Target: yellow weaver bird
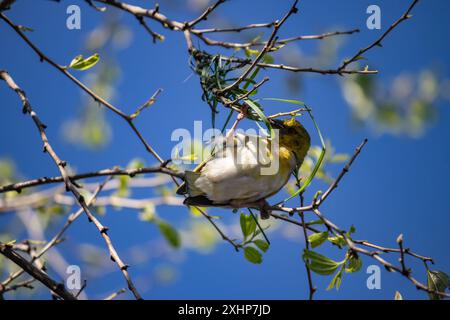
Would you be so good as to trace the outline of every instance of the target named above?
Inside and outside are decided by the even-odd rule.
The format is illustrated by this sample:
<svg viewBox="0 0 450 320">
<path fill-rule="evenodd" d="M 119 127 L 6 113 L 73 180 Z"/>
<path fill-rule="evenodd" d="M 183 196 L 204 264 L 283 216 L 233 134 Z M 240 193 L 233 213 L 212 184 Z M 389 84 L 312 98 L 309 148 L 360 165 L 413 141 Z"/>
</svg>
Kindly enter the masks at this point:
<svg viewBox="0 0 450 320">
<path fill-rule="evenodd" d="M 224 142 L 217 151 L 213 153 L 212 157 L 198 166 L 194 171 L 185 171 L 185 183 L 179 187 L 176 194 L 187 194 L 184 204 L 203 207 L 215 206 L 219 207 L 242 208 L 249 207 L 258 208 L 263 219 L 269 218 L 270 214 L 269 206 L 266 199 L 275 194 L 287 183 L 293 170 L 300 167 L 310 147 L 310 136 L 304 127 L 294 118 L 284 121 L 270 119 L 273 128 L 279 130 L 279 143 L 278 148 L 271 148 L 272 141 L 260 136 L 251 136 L 238 133 L 231 137 L 232 143 Z M 263 169 L 271 165 L 274 160 L 278 160 L 278 171 L 267 173 Z M 265 154 L 267 162 L 261 161 Z"/>
</svg>

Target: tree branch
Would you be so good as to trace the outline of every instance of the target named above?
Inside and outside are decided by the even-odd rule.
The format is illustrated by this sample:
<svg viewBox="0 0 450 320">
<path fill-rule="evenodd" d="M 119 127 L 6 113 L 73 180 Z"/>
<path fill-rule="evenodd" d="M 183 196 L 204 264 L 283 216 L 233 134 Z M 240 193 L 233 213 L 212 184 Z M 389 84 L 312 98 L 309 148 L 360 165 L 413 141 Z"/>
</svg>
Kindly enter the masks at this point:
<svg viewBox="0 0 450 320">
<path fill-rule="evenodd" d="M 402 22 L 410 18 L 410 13 L 419 0 L 414 0 L 408 8 L 406 12 L 396 21 L 375 41 L 371 44 L 365 48 L 359 50 L 354 56 L 349 59 L 344 61 L 341 66 L 337 69 L 340 72 L 346 69 L 347 66 L 352 63 L 358 60 L 362 55 L 363 54 L 371 49 L 376 46 L 382 46 L 381 44 L 385 37 L 390 33 Z"/>
<path fill-rule="evenodd" d="M 69 180 L 74 181 L 91 178 L 106 176 L 127 176 L 132 177 L 139 175 L 150 173 L 159 173 L 164 174 L 182 179 L 184 178 L 184 174 L 170 169 L 163 165 L 158 166 L 137 168 L 133 169 L 121 169 L 117 167 L 109 169 L 105 169 L 68 176 Z M 64 178 L 61 176 L 57 176 L 53 177 L 44 177 L 2 186 L 0 186 L 0 193 L 11 191 L 21 192 L 24 189 L 37 186 L 64 182 Z"/>
<path fill-rule="evenodd" d="M 77 300 L 76 297 L 66 290 L 63 284 L 58 283 L 50 277 L 45 273 L 26 260 L 21 256 L 11 249 L 11 247 L 6 244 L 0 242 L 0 253 L 10 260 L 16 264 L 31 276 L 43 284 L 53 292 L 57 294 L 60 297 L 65 300 Z"/>
<path fill-rule="evenodd" d="M 79 210 L 69 216 L 66 222 L 60 231 L 38 252 L 32 256 L 30 263 L 33 263 L 59 242 L 60 242 L 65 232 L 79 216 L 83 213 L 83 209 L 81 207 Z M 98 186 L 91 197 L 87 202 L 87 206 L 91 206 L 95 201 L 98 195 L 103 189 L 106 184 L 110 179 L 110 176 L 105 181 Z M 5 287 L 15 279 L 19 277 L 23 272 L 23 270 L 18 270 L 18 271 L 10 275 L 6 280 L 1 283 L 2 286 Z M 0 290 L 1 295 L 2 290 Z"/>
</svg>

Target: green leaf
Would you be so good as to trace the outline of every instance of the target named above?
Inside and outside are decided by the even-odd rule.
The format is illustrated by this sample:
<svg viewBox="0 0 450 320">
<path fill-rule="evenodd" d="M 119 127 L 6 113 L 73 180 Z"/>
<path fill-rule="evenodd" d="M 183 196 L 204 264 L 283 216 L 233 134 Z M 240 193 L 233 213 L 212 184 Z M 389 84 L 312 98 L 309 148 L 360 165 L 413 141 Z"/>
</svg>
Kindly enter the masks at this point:
<svg viewBox="0 0 450 320">
<path fill-rule="evenodd" d="M 352 225 L 351 226 L 348 232 L 347 231 L 347 236 L 350 237 L 351 235 L 352 234 L 356 232 L 356 228 Z"/>
<path fill-rule="evenodd" d="M 255 264 L 259 264 L 262 263 L 262 256 L 260 252 L 256 249 L 250 246 L 248 246 L 244 248 L 244 255 L 246 259 L 250 262 Z"/>
<path fill-rule="evenodd" d="M 260 69 L 258 66 L 252 73 L 250 77 L 245 79 L 245 83 L 243 87 L 244 90 L 248 89 L 249 85 L 253 82 L 260 70 Z M 241 94 L 243 94 L 247 93 L 247 91 L 246 91 Z"/>
<path fill-rule="evenodd" d="M 142 221 L 150 222 L 154 222 L 157 217 L 156 214 L 155 205 L 152 203 L 148 203 L 150 204 L 145 205 L 144 210 L 140 213 L 139 218 Z"/>
<path fill-rule="evenodd" d="M 343 247 L 347 245 L 347 243 L 342 235 L 338 235 L 334 237 L 329 237 L 328 240 L 329 241 L 339 247 Z M 351 235 L 356 232 L 356 230 L 354 226 L 352 225 L 346 235 L 349 238 L 351 238 Z"/>
<path fill-rule="evenodd" d="M 116 196 L 121 197 L 126 197 L 129 195 L 128 184 L 130 177 L 126 176 L 120 176 L 118 177 L 119 185 L 116 192 L 115 191 Z"/>
<path fill-rule="evenodd" d="M 445 273 L 441 271 L 433 271 L 427 270 L 427 276 L 428 288 L 431 290 L 441 292 L 445 292 L 446 289 L 449 288 L 450 283 L 449 280 L 449 276 Z M 433 300 L 439 300 L 443 299 L 443 297 L 434 293 L 428 293 L 430 299 Z"/>
<path fill-rule="evenodd" d="M 312 248 L 315 248 L 319 246 L 324 243 L 327 239 L 329 235 L 330 234 L 326 231 L 324 232 L 320 232 L 312 234 L 308 237 L 308 241 L 311 245 Z"/>
<path fill-rule="evenodd" d="M 277 101 L 280 102 L 288 103 L 302 106 L 306 106 L 304 102 L 296 100 L 289 99 L 275 98 L 264 98 L 263 100 Z"/>
<path fill-rule="evenodd" d="M 106 210 L 105 206 L 98 206 L 91 208 L 96 211 L 94 212 L 99 215 L 104 215 L 106 214 Z"/>
<path fill-rule="evenodd" d="M 5 246 L 11 247 L 12 246 L 16 243 L 16 240 L 12 240 L 10 241 L 6 243 L 5 242 Z"/>
<path fill-rule="evenodd" d="M 348 260 L 347 267 L 345 268 L 345 272 L 349 273 L 353 273 L 358 271 L 361 269 L 362 265 L 362 261 L 358 256 L 352 255 Z"/>
<path fill-rule="evenodd" d="M 272 47 L 269 52 L 275 52 L 281 49 L 285 46 L 286 46 L 286 43 L 283 43 L 277 46 Z"/>
<path fill-rule="evenodd" d="M 337 245 L 339 247 L 344 247 L 348 244 L 345 241 L 344 237 L 340 235 L 339 235 L 335 237 L 329 237 L 328 240 L 329 241 L 333 244 Z"/>
<path fill-rule="evenodd" d="M 328 161 L 331 163 L 338 163 L 347 161 L 349 159 L 349 155 L 345 154 L 336 154 Z"/>
<path fill-rule="evenodd" d="M 260 51 L 253 49 L 245 48 L 245 54 L 247 57 L 256 56 L 260 53 Z"/>
<path fill-rule="evenodd" d="M 162 234 L 166 239 L 171 246 L 175 248 L 179 248 L 181 244 L 181 240 L 179 235 L 176 229 L 171 226 L 171 225 L 164 221 L 158 221 L 158 225 L 159 229 Z"/>
<path fill-rule="evenodd" d="M 47 208 L 46 213 L 52 215 L 61 215 L 66 213 L 66 209 L 62 206 L 58 205 L 52 205 L 48 207 Z"/>
<path fill-rule="evenodd" d="M 265 252 L 269 249 L 269 245 L 266 241 L 259 239 L 255 240 L 253 242 L 261 251 Z"/>
<path fill-rule="evenodd" d="M 274 60 L 273 56 L 272 56 L 268 54 L 264 55 L 263 59 L 262 59 L 264 63 L 271 64 L 275 63 L 274 62 Z"/>
<path fill-rule="evenodd" d="M 394 300 L 403 300 L 403 298 L 400 292 L 398 291 L 395 292 Z"/>
<path fill-rule="evenodd" d="M 333 274 L 336 270 L 343 262 L 337 262 L 318 253 L 310 250 L 305 249 L 303 255 L 303 259 L 310 269 L 314 272 L 321 275 L 328 275 Z"/>
<path fill-rule="evenodd" d="M 141 168 L 145 166 L 145 161 L 140 158 L 134 158 L 128 163 L 127 168 L 128 169 L 136 169 Z"/>
<path fill-rule="evenodd" d="M 271 124 L 268 119 L 265 115 L 261 109 L 254 101 L 249 99 L 245 99 L 244 101 L 258 116 L 265 124 L 267 127 L 270 133 L 270 138 L 274 138 L 275 134 L 275 132 Z"/>
<path fill-rule="evenodd" d="M 314 220 L 307 223 L 307 225 L 323 225 L 324 223 L 323 221 L 319 219 L 320 220 Z"/>
<path fill-rule="evenodd" d="M 70 68 L 78 70 L 84 70 L 88 69 L 92 67 L 99 61 L 100 57 L 98 53 L 97 53 L 93 55 L 85 59 L 84 59 L 83 55 L 79 55 L 74 58 L 69 65 L 68 68 Z"/>
<path fill-rule="evenodd" d="M 244 237 L 244 241 L 246 239 L 255 232 L 256 227 L 256 223 L 252 216 L 246 215 L 243 213 L 241 213 L 240 219 L 240 223 L 241 229 Z"/>
<path fill-rule="evenodd" d="M 342 275 L 343 275 L 342 271 L 342 267 L 336 274 L 333 278 L 330 283 L 326 289 L 326 290 L 330 290 L 334 287 L 336 287 L 337 291 L 340 288 L 342 280 Z"/>
</svg>

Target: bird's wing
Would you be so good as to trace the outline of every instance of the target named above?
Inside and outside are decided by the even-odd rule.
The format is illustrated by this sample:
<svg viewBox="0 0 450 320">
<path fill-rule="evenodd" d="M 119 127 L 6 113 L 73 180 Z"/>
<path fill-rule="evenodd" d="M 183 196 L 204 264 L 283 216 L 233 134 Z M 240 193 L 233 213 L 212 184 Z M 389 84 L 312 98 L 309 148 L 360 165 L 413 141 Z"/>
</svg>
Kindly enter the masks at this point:
<svg viewBox="0 0 450 320">
<path fill-rule="evenodd" d="M 290 173 L 290 168 L 273 175 L 265 175 L 261 174 L 262 165 L 258 156 L 259 151 L 256 147 L 257 142 L 249 140 L 246 136 L 236 138 L 246 142 L 239 146 L 236 155 L 230 148 L 224 157 L 217 157 L 206 163 L 200 172 L 195 175 L 194 181 L 188 182 L 188 184 L 195 184 L 189 192 L 189 196 L 198 195 L 204 195 L 215 203 L 226 203 L 233 200 L 254 201 L 258 200 L 272 194 L 277 191 L 286 183 Z"/>
<path fill-rule="evenodd" d="M 263 165 L 267 165 L 267 155 L 270 154 L 270 144 L 267 139 L 259 136 L 246 135 L 238 133 L 235 136 L 228 138 L 225 142 L 221 141 L 217 142 L 213 157 L 202 163 L 193 171 L 186 171 L 185 179 L 186 183 L 183 189 L 179 189 L 183 194 L 187 193 L 190 198 L 204 197 L 215 205 L 225 205 L 238 202 L 255 201 L 271 195 L 277 192 L 288 180 L 290 173 L 289 168 L 272 175 L 263 175 L 261 170 Z M 200 202 L 204 203 L 203 199 Z"/>
<path fill-rule="evenodd" d="M 235 153 L 240 154 L 238 150 L 245 147 L 250 148 L 250 151 L 257 152 L 256 144 L 261 142 L 263 146 L 267 146 L 267 142 L 259 141 L 261 137 L 255 136 L 245 135 L 241 133 L 237 133 L 236 135 L 229 137 L 217 137 L 211 141 L 210 145 L 212 152 L 211 156 L 203 161 L 192 171 L 186 171 L 185 181 L 178 187 L 176 193 L 182 195 L 187 193 L 191 194 L 186 183 L 190 183 L 193 188 L 196 179 L 199 175 L 192 174 L 201 172 L 204 167 L 210 162 L 219 159 L 227 157 Z M 201 192 L 195 188 L 190 190 L 197 195 Z M 253 167 L 256 168 L 257 164 L 253 162 Z M 231 172 L 225 172 L 226 174 Z"/>
</svg>

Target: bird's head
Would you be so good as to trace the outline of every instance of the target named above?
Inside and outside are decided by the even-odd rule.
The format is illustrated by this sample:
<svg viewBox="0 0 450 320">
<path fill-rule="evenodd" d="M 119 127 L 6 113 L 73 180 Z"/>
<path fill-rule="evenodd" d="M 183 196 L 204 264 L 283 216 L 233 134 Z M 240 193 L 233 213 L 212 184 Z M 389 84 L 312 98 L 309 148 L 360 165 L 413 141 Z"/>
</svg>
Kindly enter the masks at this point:
<svg viewBox="0 0 450 320">
<path fill-rule="evenodd" d="M 307 131 L 300 122 L 299 122 L 294 118 L 289 119 L 280 120 L 276 119 L 270 119 L 271 124 L 273 128 L 279 130 L 279 139 L 280 145 L 286 147 L 295 154 L 296 160 L 297 165 L 300 166 L 303 162 L 306 155 L 310 147 L 310 137 Z"/>
</svg>

